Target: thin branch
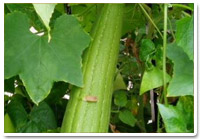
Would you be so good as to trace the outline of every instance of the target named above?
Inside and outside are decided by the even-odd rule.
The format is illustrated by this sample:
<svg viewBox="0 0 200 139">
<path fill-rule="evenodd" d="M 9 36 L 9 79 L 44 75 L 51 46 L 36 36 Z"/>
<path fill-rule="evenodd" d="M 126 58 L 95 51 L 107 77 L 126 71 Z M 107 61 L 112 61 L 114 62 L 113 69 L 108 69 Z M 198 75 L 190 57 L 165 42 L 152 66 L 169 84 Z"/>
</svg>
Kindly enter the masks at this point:
<svg viewBox="0 0 200 139">
<path fill-rule="evenodd" d="M 167 38 L 167 19 L 168 5 L 166 4 L 164 4 L 164 30 L 163 45 L 163 93 L 164 97 L 165 105 L 168 105 L 166 94 L 167 93 L 166 78 L 166 52 Z"/>
<path fill-rule="evenodd" d="M 181 12 L 186 16 L 191 17 L 191 15 L 184 11 Z"/>
<path fill-rule="evenodd" d="M 85 14 L 96 5 L 94 4 L 91 5 L 81 12 L 82 13 L 80 13 L 76 15 L 81 16 Z"/>
<path fill-rule="evenodd" d="M 162 38 L 163 38 L 163 35 L 162 34 L 156 25 L 153 20 L 146 11 L 140 3 L 139 5 L 141 9 L 142 9 L 144 13 L 150 21 L 152 24 L 156 29 Z"/>
<path fill-rule="evenodd" d="M 168 16 L 168 21 L 170 28 L 173 39 L 174 42 L 176 39 L 175 35 L 173 31 L 172 25 L 170 20 Z"/>
<path fill-rule="evenodd" d="M 194 10 L 190 7 L 185 5 L 179 4 L 170 4 L 174 7 L 178 7 L 182 8 L 193 11 Z"/>
</svg>

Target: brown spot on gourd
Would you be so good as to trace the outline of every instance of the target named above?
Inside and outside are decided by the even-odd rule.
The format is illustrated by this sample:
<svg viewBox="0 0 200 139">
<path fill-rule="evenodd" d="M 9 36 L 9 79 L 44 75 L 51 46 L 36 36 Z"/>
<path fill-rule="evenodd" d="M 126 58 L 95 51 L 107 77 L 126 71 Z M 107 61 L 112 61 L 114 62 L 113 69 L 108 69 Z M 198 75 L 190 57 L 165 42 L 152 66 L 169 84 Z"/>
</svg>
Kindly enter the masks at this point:
<svg viewBox="0 0 200 139">
<path fill-rule="evenodd" d="M 97 96 L 85 96 L 83 100 L 89 102 L 97 102 L 98 100 Z"/>
</svg>

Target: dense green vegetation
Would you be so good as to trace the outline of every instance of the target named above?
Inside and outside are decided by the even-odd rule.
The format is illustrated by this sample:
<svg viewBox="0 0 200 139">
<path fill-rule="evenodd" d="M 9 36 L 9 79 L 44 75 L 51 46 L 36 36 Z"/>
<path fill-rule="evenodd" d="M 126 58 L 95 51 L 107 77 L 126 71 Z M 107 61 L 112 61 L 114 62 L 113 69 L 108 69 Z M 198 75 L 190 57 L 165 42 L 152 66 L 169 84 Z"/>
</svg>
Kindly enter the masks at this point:
<svg viewBox="0 0 200 139">
<path fill-rule="evenodd" d="M 194 18 L 193 14 L 194 4 L 4 4 L 4 10 L 5 19 L 4 24 L 5 30 L 4 51 L 4 132 L 9 133 L 49 133 L 72 132 L 98 132 L 121 133 L 194 133 L 194 104 L 193 72 Z"/>
</svg>

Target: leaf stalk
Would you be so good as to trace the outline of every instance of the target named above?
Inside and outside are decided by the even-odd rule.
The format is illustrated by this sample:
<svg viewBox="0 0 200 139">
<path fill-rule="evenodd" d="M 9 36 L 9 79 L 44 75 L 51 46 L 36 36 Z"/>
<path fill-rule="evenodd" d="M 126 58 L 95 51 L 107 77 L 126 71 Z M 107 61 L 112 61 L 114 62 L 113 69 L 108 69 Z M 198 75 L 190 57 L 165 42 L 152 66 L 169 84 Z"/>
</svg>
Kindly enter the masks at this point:
<svg viewBox="0 0 200 139">
<path fill-rule="evenodd" d="M 142 5 L 143 4 L 139 4 L 140 7 L 146 16 L 152 24 L 156 29 L 161 37 L 163 38 L 163 35 L 162 34 L 153 20 L 146 11 Z"/>
</svg>

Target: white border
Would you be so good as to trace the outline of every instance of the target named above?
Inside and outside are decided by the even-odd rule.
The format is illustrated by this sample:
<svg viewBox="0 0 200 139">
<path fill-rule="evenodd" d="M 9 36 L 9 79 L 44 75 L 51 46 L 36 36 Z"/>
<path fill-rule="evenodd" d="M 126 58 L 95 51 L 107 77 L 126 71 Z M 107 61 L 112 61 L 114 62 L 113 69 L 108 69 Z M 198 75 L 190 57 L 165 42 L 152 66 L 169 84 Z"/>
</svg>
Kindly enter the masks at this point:
<svg viewBox="0 0 200 139">
<path fill-rule="evenodd" d="M 8 136 L 77 136 L 107 136 L 196 136 L 197 134 L 197 127 L 198 123 L 197 114 L 197 104 L 198 100 L 197 93 L 197 66 L 199 67 L 199 65 L 197 65 L 197 59 L 198 54 L 197 47 L 197 2 L 194 0 L 189 0 L 191 1 L 185 0 L 170 0 L 162 2 L 163 1 L 157 0 L 150 0 L 152 1 L 146 0 L 142 0 L 138 1 L 134 0 L 135 1 L 125 0 L 121 1 L 117 0 L 103 0 L 99 1 L 95 0 L 84 0 L 84 2 L 80 0 L 50 0 L 52 1 L 46 0 L 21 0 L 18 2 L 15 1 L 17 0 L 2 0 L 2 2 L 0 2 L 0 8 L 1 12 L 0 13 L 1 19 L 0 21 L 4 21 L 4 3 L 122 3 L 165 3 L 186 3 L 190 2 L 191 3 L 195 3 L 194 10 L 194 133 L 115 133 L 117 134 L 109 133 L 4 133 L 4 124 L 1 124 L 1 135 Z M 1 80 L 0 80 L 2 96 L 0 98 L 0 102 L 1 106 L 3 106 L 4 100 L 3 92 L 4 92 L 3 88 L 4 88 L 4 59 L 4 29 L 3 22 L 0 27 L 1 38 L 0 42 L 1 46 L 0 48 L 1 56 L 0 54 L 1 70 L 1 75 L 0 73 Z M 0 114 L 1 119 L 4 119 L 4 113 L 2 109 L 1 112 L 1 116 Z M 199 52 L 200 54 L 200 50 L 198 48 Z"/>
<path fill-rule="evenodd" d="M 52 1 L 46 0 L 22 0 L 18 1 L 14 0 L 2 0 L 2 3 L 0 4 L 5 3 L 196 3 L 196 5 L 198 0 L 189 0 L 191 1 L 185 0 L 167 0 L 163 1 L 159 0 L 133 0 L 135 1 L 131 0 L 108 0 L 110 1 L 106 0 L 83 0 L 85 1 L 81 0 L 50 0 Z"/>
<path fill-rule="evenodd" d="M 197 114 L 197 108 L 198 104 L 197 106 L 198 94 L 197 96 L 198 89 L 196 88 L 198 88 L 197 84 L 198 78 L 197 72 L 199 71 L 197 71 L 198 67 L 197 68 L 198 64 L 198 59 L 197 55 L 198 57 L 197 41 L 197 6 L 195 3 L 194 12 L 194 134 L 197 134 L 197 125 L 198 121 L 197 116 L 198 112 Z"/>
<path fill-rule="evenodd" d="M 4 136 L 183 136 L 187 137 L 191 136 L 195 136 L 197 134 L 191 133 L 4 133 Z"/>
</svg>

